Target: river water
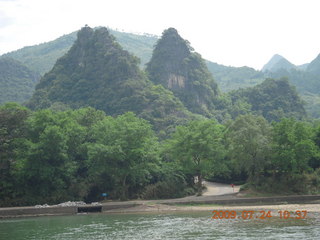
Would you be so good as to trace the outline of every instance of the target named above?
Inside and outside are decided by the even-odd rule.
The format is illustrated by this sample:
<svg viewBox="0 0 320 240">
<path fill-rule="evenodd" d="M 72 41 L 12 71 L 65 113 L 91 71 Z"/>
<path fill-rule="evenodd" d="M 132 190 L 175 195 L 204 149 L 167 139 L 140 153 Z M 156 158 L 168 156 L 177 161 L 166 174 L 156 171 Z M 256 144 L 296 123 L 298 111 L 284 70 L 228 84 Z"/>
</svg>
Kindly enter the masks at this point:
<svg viewBox="0 0 320 240">
<path fill-rule="evenodd" d="M 126 214 L 93 214 L 68 216 L 41 217 L 0 220 L 0 240 L 43 240 L 59 240 L 63 239 L 72 240 L 99 239 L 103 240 L 108 239 L 122 240 L 129 239 L 145 240 L 152 239 L 173 239 L 177 240 L 194 239 L 280 239 L 320 239 L 320 213 L 308 214 L 309 216 L 305 219 L 282 219 L 278 218 L 264 219 L 211 219 L 213 213 L 209 212 L 186 212 L 182 213 L 162 213 Z"/>
</svg>

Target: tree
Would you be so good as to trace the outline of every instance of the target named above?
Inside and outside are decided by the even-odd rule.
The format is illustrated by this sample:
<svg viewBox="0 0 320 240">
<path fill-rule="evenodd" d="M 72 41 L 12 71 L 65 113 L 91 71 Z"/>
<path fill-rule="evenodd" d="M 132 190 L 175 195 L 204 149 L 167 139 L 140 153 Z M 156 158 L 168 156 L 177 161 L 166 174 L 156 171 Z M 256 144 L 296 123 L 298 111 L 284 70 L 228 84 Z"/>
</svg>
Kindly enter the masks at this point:
<svg viewBox="0 0 320 240">
<path fill-rule="evenodd" d="M 34 143 L 29 142 L 29 150 L 26 155 L 24 170 L 24 174 L 26 178 L 28 193 L 36 196 L 39 195 L 43 199 L 45 199 L 51 202 L 62 200 L 63 191 L 67 188 L 68 171 L 71 171 L 70 166 L 67 165 L 68 160 L 67 151 L 67 138 L 62 129 L 57 126 L 48 126 L 40 136 L 39 141 Z"/>
<path fill-rule="evenodd" d="M 83 198 L 87 195 L 89 186 L 86 182 L 87 172 L 86 159 L 87 161 L 87 155 L 85 147 L 85 142 L 89 141 L 88 129 L 94 116 L 98 117 L 100 112 L 95 112 L 91 109 L 80 109 L 75 111 L 56 112 L 49 110 L 43 110 L 32 113 L 26 122 L 26 126 L 27 130 L 24 138 L 19 141 L 19 145 L 15 149 L 17 159 L 14 166 L 16 178 L 20 180 L 19 189 L 17 187 L 17 192 L 22 192 L 26 195 L 25 202 L 32 203 L 43 201 L 54 203 L 67 200 Z M 33 187 L 37 184 L 37 188 Z"/>
<path fill-rule="evenodd" d="M 267 121 L 263 117 L 250 115 L 242 115 L 235 119 L 228 127 L 227 134 L 229 145 L 229 154 L 237 169 L 245 171 L 248 175 L 250 181 L 254 181 L 258 179 L 265 167 L 269 164 L 268 159 L 270 153 L 271 133 L 271 128 Z"/>
<path fill-rule="evenodd" d="M 134 188 L 138 186 L 142 186 L 148 182 L 148 177 L 149 173 L 148 168 L 156 160 L 156 139 L 150 125 L 145 120 L 137 118 L 133 113 L 126 113 L 115 118 L 107 117 L 102 121 L 96 124 L 93 129 L 94 143 L 88 145 L 88 154 L 91 167 L 91 174 L 97 179 L 106 176 L 114 182 L 104 182 L 105 188 L 110 183 L 114 184 L 115 196 L 124 199 L 128 198 L 130 188 Z"/>
<path fill-rule="evenodd" d="M 19 142 L 26 134 L 26 120 L 30 114 L 29 110 L 14 103 L 8 103 L 5 105 L 0 107 L 0 206 L 2 202 L 6 203 L 11 198 L 15 196 L 16 192 L 15 188 L 16 184 L 16 180 L 13 176 L 13 168 L 16 163 L 16 158 L 15 149 L 19 146 Z"/>
<path fill-rule="evenodd" d="M 274 124 L 273 144 L 272 151 L 273 153 L 272 158 L 272 162 L 274 171 L 281 175 L 281 174 L 290 175 L 294 173 L 301 173 L 309 168 L 308 164 L 311 158 L 315 157 L 316 151 L 316 146 L 313 140 L 313 129 L 308 123 L 304 122 L 300 122 L 293 119 L 283 119 L 278 123 Z"/>
<path fill-rule="evenodd" d="M 179 162 L 183 166 L 185 173 L 191 174 L 199 179 L 197 186 L 199 196 L 202 194 L 202 181 L 204 177 L 216 171 L 225 155 L 225 150 L 223 140 L 224 127 L 213 120 L 202 120 L 200 121 L 191 121 L 185 126 L 181 126 L 177 127 L 171 138 L 166 142 L 166 148 L 170 157 Z"/>
</svg>

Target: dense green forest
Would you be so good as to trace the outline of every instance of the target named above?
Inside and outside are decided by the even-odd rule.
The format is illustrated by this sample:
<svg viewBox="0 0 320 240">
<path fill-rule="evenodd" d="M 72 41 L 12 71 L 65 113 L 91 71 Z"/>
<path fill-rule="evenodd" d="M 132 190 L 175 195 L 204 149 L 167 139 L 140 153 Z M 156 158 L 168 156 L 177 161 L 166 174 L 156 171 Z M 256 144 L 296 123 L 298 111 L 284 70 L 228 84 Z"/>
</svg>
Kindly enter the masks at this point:
<svg viewBox="0 0 320 240">
<path fill-rule="evenodd" d="M 290 85 L 288 79 L 284 78 L 277 80 L 271 79 L 267 79 L 262 83 L 251 88 L 241 89 L 234 91 L 230 92 L 229 95 L 234 106 L 241 104 L 247 103 L 246 107 L 249 106 L 249 112 L 259 114 L 263 116 L 269 121 L 278 121 L 282 118 L 287 117 L 293 117 L 297 119 L 302 119 L 306 117 L 306 113 L 304 107 L 303 101 L 301 100 L 294 87 Z"/>
<path fill-rule="evenodd" d="M 129 112 L 115 117 L 108 116 L 104 112 L 90 108 L 63 111 L 45 110 L 31 111 L 24 107 L 11 103 L 0 107 L 0 206 L 9 206 L 45 203 L 56 203 L 69 200 L 101 201 L 101 193 L 108 193 L 110 199 L 123 199 L 138 198 L 147 199 L 180 197 L 197 192 L 201 194 L 202 188 L 194 183 L 194 177 L 230 182 L 246 182 L 253 189 L 280 194 L 301 193 L 311 194 L 320 192 L 320 125 L 286 118 L 271 124 L 261 116 L 251 115 L 242 115 L 222 125 L 214 120 L 207 119 L 190 121 L 183 125 L 176 127 L 175 131 L 164 140 L 160 141 L 149 122 Z"/>
</svg>

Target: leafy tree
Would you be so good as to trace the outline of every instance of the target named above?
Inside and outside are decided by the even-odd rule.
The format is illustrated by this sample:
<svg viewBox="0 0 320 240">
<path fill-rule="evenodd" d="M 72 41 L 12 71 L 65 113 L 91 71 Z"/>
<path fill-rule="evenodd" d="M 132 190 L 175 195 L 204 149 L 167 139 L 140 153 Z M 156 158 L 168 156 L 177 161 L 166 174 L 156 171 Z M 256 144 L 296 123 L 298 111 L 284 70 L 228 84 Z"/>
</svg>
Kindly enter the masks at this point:
<svg viewBox="0 0 320 240">
<path fill-rule="evenodd" d="M 226 152 L 223 142 L 223 137 L 224 127 L 213 120 L 203 120 L 201 121 L 192 121 L 185 126 L 179 126 L 172 135 L 171 139 L 167 141 L 166 148 L 171 159 L 178 161 L 182 166 L 186 174 L 190 174 L 197 177 L 198 181 L 198 194 L 202 195 L 202 182 L 203 178 L 218 171 Z"/>
<path fill-rule="evenodd" d="M 67 144 L 66 146 L 67 139 L 62 129 L 57 126 L 48 126 L 40 135 L 39 142 L 34 143 L 30 142 L 27 143 L 29 151 L 25 154 L 24 176 L 26 179 L 25 186 L 27 190 L 27 195 L 35 197 L 40 195 L 40 201 L 46 200 L 50 202 L 55 202 L 64 200 L 66 197 L 66 190 L 68 186 L 68 179 L 72 173 L 73 168 L 69 161 L 68 163 L 67 150 Z"/>
<path fill-rule="evenodd" d="M 256 181 L 262 174 L 266 166 L 270 164 L 268 160 L 270 155 L 271 133 L 271 128 L 267 121 L 263 117 L 259 116 L 249 115 L 244 115 L 237 117 L 234 121 L 229 124 L 227 133 L 229 145 L 229 153 L 232 160 L 238 170 L 243 171 L 247 173 L 249 177 L 249 181 Z"/>
<path fill-rule="evenodd" d="M 82 199 L 87 196 L 90 189 L 90 183 L 88 183 L 88 168 L 86 143 L 92 140 L 92 136 L 88 132 L 94 124 L 105 117 L 105 113 L 89 108 L 72 111 L 56 112 L 49 110 L 43 110 L 35 112 L 27 119 L 27 133 L 24 139 L 20 140 L 20 145 L 16 148 L 17 160 L 15 167 L 17 178 L 20 179 L 23 189 L 17 190 L 25 193 L 28 199 L 24 200 L 30 203 L 43 201 L 52 202 L 74 199 Z M 38 184 L 39 188 L 30 187 Z"/>
<path fill-rule="evenodd" d="M 70 191 L 69 187 L 73 184 L 76 176 L 76 172 L 78 168 L 77 159 L 80 155 L 80 150 L 85 138 L 85 129 L 78 124 L 71 116 L 70 112 L 53 112 L 49 110 L 43 110 L 34 113 L 30 116 L 27 122 L 28 131 L 26 137 L 20 142 L 20 146 L 16 149 L 18 161 L 15 167 L 17 172 L 17 176 L 22 182 L 21 184 L 24 188 L 23 192 L 26 194 L 26 200 L 30 203 L 46 201 L 53 203 L 65 200 L 79 196 L 79 194 Z M 37 188 L 33 188 L 36 184 Z"/>
<path fill-rule="evenodd" d="M 127 113 L 116 118 L 107 117 L 102 121 L 96 124 L 93 129 L 93 133 L 95 142 L 88 145 L 88 154 L 91 165 L 91 174 L 98 179 L 106 175 L 112 182 L 104 181 L 105 189 L 109 183 L 114 184 L 113 189 L 116 197 L 123 199 L 127 199 L 132 188 L 136 190 L 147 183 L 150 176 L 149 170 L 156 158 L 156 139 L 150 125 L 144 120 L 138 118 L 132 113 Z"/>
<path fill-rule="evenodd" d="M 315 156 L 316 152 L 316 146 L 313 140 L 314 132 L 312 127 L 308 123 L 304 122 L 300 122 L 293 119 L 283 119 L 279 122 L 274 124 L 273 144 L 272 153 L 273 151 L 272 162 L 275 173 L 281 174 L 290 175 L 296 173 L 301 173 L 309 169 L 309 162 L 311 158 Z"/>
<path fill-rule="evenodd" d="M 24 138 L 26 134 L 26 126 L 25 122 L 31 112 L 29 110 L 14 103 L 8 103 L 0 107 L 0 206 L 2 201 L 7 204 L 10 199 L 16 196 L 16 192 L 15 187 L 17 182 L 14 176 L 14 166 L 16 163 L 16 157 L 15 150 L 19 145 L 20 139 Z"/>
</svg>

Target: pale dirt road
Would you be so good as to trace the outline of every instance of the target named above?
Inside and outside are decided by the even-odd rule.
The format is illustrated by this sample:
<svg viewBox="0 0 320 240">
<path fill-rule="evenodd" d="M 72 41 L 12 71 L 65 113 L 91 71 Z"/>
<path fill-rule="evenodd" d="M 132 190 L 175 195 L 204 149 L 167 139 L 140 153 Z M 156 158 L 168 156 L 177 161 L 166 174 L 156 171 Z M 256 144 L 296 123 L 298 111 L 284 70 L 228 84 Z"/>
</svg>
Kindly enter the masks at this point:
<svg viewBox="0 0 320 240">
<path fill-rule="evenodd" d="M 205 196 L 213 196 L 224 195 L 229 194 L 238 193 L 240 189 L 240 186 L 234 186 L 234 189 L 232 188 L 230 184 L 215 183 L 213 182 L 203 181 L 203 185 L 207 188 L 203 193 L 202 195 Z"/>
</svg>

